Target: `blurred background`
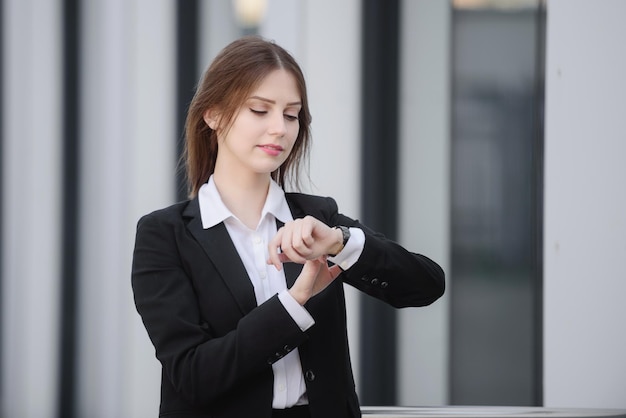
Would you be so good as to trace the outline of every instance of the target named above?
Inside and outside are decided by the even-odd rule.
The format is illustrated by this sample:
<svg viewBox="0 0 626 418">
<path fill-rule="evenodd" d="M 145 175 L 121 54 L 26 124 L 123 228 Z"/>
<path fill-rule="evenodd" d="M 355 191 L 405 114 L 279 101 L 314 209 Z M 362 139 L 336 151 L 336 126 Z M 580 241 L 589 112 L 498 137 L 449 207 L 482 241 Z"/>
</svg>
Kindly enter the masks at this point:
<svg viewBox="0 0 626 418">
<path fill-rule="evenodd" d="M 618 0 L 95 0 L 0 0 L 0 197 L 0 416 L 8 418 L 154 417 L 158 415 L 160 367 L 132 300 L 130 269 L 136 222 L 141 215 L 185 198 L 183 179 L 178 165 L 185 112 L 200 75 L 221 48 L 243 34 L 259 34 L 282 45 L 298 59 L 307 78 L 313 122 L 313 146 L 307 192 L 336 197 L 341 210 L 443 265 L 447 275 L 447 295 L 430 307 L 395 311 L 348 288 L 349 331 L 358 392 L 363 405 L 487 405 L 626 408 L 626 303 L 626 215 L 626 98 L 625 2 Z"/>
</svg>

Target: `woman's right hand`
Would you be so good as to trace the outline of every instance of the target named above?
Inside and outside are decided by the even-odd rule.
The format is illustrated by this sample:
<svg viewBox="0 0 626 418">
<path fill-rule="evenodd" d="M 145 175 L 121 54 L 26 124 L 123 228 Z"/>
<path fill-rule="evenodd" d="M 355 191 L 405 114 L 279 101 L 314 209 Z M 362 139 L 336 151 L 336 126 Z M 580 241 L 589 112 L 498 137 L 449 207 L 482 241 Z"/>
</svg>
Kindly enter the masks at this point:
<svg viewBox="0 0 626 418">
<path fill-rule="evenodd" d="M 324 290 L 342 272 L 338 265 L 334 265 L 329 267 L 326 260 L 326 255 L 313 260 L 307 260 L 304 264 L 301 273 L 296 280 L 294 284 L 288 291 L 300 305 L 304 305 L 309 299 Z"/>
</svg>

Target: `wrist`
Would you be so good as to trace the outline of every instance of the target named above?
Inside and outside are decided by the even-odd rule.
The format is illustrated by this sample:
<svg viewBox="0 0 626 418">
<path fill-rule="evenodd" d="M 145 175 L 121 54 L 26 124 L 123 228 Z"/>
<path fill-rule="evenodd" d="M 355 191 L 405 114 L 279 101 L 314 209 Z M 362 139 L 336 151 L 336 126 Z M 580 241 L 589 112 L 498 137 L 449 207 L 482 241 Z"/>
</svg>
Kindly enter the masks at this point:
<svg viewBox="0 0 626 418">
<path fill-rule="evenodd" d="M 296 302 L 302 306 L 307 302 L 310 296 L 305 292 L 301 292 L 296 289 L 294 289 L 295 286 L 288 290 L 288 292 L 293 298 Z"/>
<path fill-rule="evenodd" d="M 328 256 L 336 256 L 342 251 L 350 237 L 350 231 L 348 227 L 342 226 L 337 226 L 333 229 L 336 231 L 336 235 L 337 239 L 335 243 L 328 252 Z"/>
</svg>

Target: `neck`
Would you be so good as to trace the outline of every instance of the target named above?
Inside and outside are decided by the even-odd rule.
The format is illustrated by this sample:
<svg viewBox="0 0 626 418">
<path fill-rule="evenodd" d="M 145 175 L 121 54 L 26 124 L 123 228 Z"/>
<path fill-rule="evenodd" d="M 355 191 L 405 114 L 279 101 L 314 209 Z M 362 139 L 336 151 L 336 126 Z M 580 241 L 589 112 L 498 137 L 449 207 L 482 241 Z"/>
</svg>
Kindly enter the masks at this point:
<svg viewBox="0 0 626 418">
<path fill-rule="evenodd" d="M 261 218 L 261 213 L 267 197 L 271 177 L 268 175 L 246 176 L 238 175 L 240 176 L 224 175 L 217 171 L 213 174 L 213 178 L 222 200 L 228 209 L 242 222 L 248 227 L 255 230 Z"/>
</svg>

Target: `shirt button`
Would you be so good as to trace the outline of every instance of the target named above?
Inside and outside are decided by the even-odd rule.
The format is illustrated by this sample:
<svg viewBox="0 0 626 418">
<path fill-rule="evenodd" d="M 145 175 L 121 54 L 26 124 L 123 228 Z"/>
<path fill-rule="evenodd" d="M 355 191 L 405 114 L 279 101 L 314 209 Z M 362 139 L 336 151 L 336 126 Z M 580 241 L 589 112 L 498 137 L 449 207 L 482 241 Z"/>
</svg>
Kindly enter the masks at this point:
<svg viewBox="0 0 626 418">
<path fill-rule="evenodd" d="M 253 238 L 253 242 L 256 244 L 260 244 L 262 240 L 261 239 L 259 236 L 254 236 Z"/>
<path fill-rule="evenodd" d="M 281 384 L 278 385 L 278 389 L 280 392 L 284 392 L 286 388 L 286 386 L 285 385 L 281 383 Z"/>
<path fill-rule="evenodd" d="M 265 279 L 267 275 L 265 271 L 261 271 L 260 270 L 259 275 L 261 279 Z"/>
</svg>

